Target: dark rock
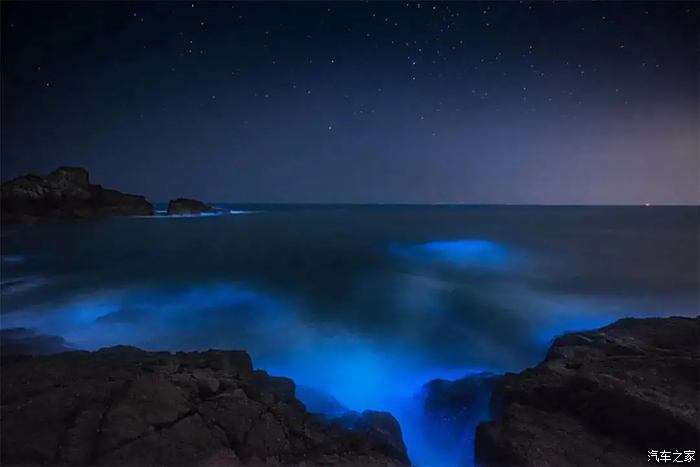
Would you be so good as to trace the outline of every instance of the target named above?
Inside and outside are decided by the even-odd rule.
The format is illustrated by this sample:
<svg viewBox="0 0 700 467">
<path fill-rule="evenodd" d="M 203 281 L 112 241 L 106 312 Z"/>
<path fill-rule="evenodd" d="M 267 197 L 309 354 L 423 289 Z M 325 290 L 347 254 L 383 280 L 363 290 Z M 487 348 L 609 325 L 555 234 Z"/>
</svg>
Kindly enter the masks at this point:
<svg viewBox="0 0 700 467">
<path fill-rule="evenodd" d="M 347 413 L 335 419 L 334 423 L 338 424 L 355 432 L 365 435 L 370 446 L 374 449 L 380 450 L 392 458 L 399 458 L 405 465 L 410 463 L 408 458 L 403 440 L 400 426 L 396 419 L 389 413 L 369 410 L 360 413 L 352 411 Z"/>
<path fill-rule="evenodd" d="M 215 209 L 198 200 L 180 198 L 169 201 L 167 212 L 170 215 L 180 215 L 197 214 L 215 211 Z"/>
<path fill-rule="evenodd" d="M 480 424 L 476 434 L 475 452 L 477 463 L 488 466 L 505 465 L 550 466 L 579 465 L 648 465 L 648 450 L 689 450 L 700 451 L 700 318 L 674 318 L 624 319 L 595 331 L 566 334 L 555 340 L 544 362 L 519 374 L 507 374 L 496 386 L 492 400 L 494 420 Z"/>
<path fill-rule="evenodd" d="M 102 217 L 108 216 L 154 215 L 154 208 L 143 196 L 123 193 L 115 190 L 102 188 L 100 185 L 91 185 L 91 191 L 93 194 L 93 202 L 97 215 Z"/>
<path fill-rule="evenodd" d="M 295 385 L 293 380 L 285 377 L 279 377 L 269 376 L 264 370 L 255 370 L 246 386 L 248 396 L 254 399 L 271 403 L 278 401 L 287 402 L 295 399 Z"/>
<path fill-rule="evenodd" d="M 60 167 L 44 177 L 35 175 L 27 175 L 3 183 L 0 190 L 1 202 L 2 222 L 33 221 L 48 218 L 60 219 L 93 218 L 109 216 L 151 215 L 155 212 L 153 206 L 142 196 L 126 194 L 113 190 L 103 188 L 99 185 L 90 184 L 88 172 L 84 168 Z"/>
<path fill-rule="evenodd" d="M 308 412 L 294 396 L 294 383 L 286 378 L 272 377 L 261 371 L 254 371 L 247 353 L 218 351 L 178 353 L 152 352 L 121 346 L 93 352 L 71 352 L 39 357 L 7 357 L 2 360 L 0 432 L 0 460 L 3 465 L 28 464 L 97 465 L 362 465 L 375 466 L 408 465 L 399 425 L 390 414 L 373 412 L 355 415 L 351 423 L 328 422 Z"/>
</svg>

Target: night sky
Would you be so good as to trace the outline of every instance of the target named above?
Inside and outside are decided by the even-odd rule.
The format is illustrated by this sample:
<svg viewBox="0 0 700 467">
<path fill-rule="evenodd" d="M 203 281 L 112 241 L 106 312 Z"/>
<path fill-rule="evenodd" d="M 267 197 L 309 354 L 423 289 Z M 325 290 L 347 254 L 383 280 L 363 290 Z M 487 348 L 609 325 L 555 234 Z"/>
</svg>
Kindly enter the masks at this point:
<svg viewBox="0 0 700 467">
<path fill-rule="evenodd" d="M 62 164 L 88 167 L 93 181 L 159 201 L 181 196 L 228 202 L 417 203 L 699 204 L 700 170 L 698 139 L 699 5 L 689 2 L 554 3 L 550 2 L 233 3 L 2 2 L 2 180 L 28 172 L 45 173 Z"/>
</svg>

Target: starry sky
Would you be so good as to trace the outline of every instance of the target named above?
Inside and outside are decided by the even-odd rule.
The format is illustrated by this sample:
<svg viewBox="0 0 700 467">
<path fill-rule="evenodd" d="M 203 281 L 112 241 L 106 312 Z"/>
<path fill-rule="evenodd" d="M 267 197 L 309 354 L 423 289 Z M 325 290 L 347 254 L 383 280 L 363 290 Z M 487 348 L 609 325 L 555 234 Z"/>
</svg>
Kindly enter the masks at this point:
<svg viewBox="0 0 700 467">
<path fill-rule="evenodd" d="M 88 167 L 93 181 L 160 201 L 179 196 L 242 203 L 516 203 L 561 204 L 699 204 L 700 170 L 698 139 L 699 4 L 690 2 L 283 2 L 209 3 L 197 2 L 1 2 L 2 107 L 1 164 L 3 181 L 28 172 L 45 173 L 62 164 Z"/>
</svg>

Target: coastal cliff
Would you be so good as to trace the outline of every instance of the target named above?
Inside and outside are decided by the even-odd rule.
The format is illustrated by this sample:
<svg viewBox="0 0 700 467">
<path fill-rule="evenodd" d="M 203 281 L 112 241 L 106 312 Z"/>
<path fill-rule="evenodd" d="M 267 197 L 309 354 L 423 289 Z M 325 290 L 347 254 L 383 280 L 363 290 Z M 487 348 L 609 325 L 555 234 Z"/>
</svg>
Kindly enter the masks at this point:
<svg viewBox="0 0 700 467">
<path fill-rule="evenodd" d="M 3 183 L 0 189 L 0 221 L 5 223 L 14 222 L 30 222 L 42 219 L 65 219 L 96 218 L 114 216 L 154 215 L 154 207 L 142 196 L 123 193 L 116 190 L 104 188 L 100 185 L 90 183 L 88 171 L 77 167 L 60 167 L 46 176 L 26 175 Z"/>
<path fill-rule="evenodd" d="M 249 355 L 242 351 L 214 351 L 182 353 L 148 352 L 132 347 L 117 346 L 94 352 L 68 352 L 47 356 L 6 356 L 2 363 L 1 463 L 5 465 L 26 464 L 95 465 L 337 465 L 396 466 L 409 464 L 398 422 L 388 413 L 378 412 L 350 413 L 334 421 L 309 413 L 295 395 L 295 383 L 287 378 L 270 376 L 264 371 L 254 370 Z"/>
<path fill-rule="evenodd" d="M 505 374 L 496 385 L 491 402 L 493 420 L 480 423 L 476 431 L 475 454 L 477 464 L 489 466 L 649 465 L 649 451 L 681 452 L 680 459 L 686 458 L 682 451 L 694 451 L 694 461 L 697 466 L 700 447 L 700 318 L 668 318 L 624 319 L 595 331 L 565 334 L 554 341 L 544 361 L 535 367 L 516 374 Z"/>
</svg>

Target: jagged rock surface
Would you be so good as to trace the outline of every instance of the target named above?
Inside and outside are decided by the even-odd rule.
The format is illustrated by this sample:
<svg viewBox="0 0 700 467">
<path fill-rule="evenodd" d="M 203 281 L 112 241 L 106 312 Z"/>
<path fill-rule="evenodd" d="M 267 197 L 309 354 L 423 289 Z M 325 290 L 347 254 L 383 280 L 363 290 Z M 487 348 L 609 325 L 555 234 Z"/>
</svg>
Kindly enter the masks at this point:
<svg viewBox="0 0 700 467">
<path fill-rule="evenodd" d="M 170 215 L 178 215 L 197 214 L 214 211 L 214 208 L 200 201 L 191 199 L 181 198 L 169 201 L 167 212 Z"/>
<path fill-rule="evenodd" d="M 475 451 L 477 463 L 488 466 L 512 465 L 525 466 L 649 465 L 648 450 L 695 450 L 695 463 L 700 446 L 700 318 L 670 318 L 624 319 L 595 331 L 565 334 L 554 341 L 544 362 L 518 374 L 506 374 L 497 386 L 492 397 L 492 412 L 496 419 L 479 424 L 476 435 Z"/>
<path fill-rule="evenodd" d="M 329 422 L 307 412 L 303 404 L 296 399 L 294 382 L 287 378 L 273 377 L 261 370 L 253 370 L 250 357 L 244 351 L 216 351 L 183 353 L 151 352 L 120 346 L 93 352 L 72 352 L 40 357 L 5 357 L 2 366 L 1 460 L 3 465 L 23 464 L 102 465 L 348 465 L 391 466 L 409 464 L 399 426 L 390 414 L 374 412 L 355 414 L 352 423 L 342 419 Z"/>
<path fill-rule="evenodd" d="M 14 222 L 31 221 L 47 218 L 69 219 L 135 215 L 153 215 L 154 207 L 142 196 L 127 194 L 111 189 L 105 189 L 100 185 L 90 184 L 87 170 L 75 167 L 60 167 L 44 177 L 35 175 L 27 175 L 3 183 L 0 190 L 1 198 L 0 202 L 1 214 L 0 220 L 4 222 Z"/>
</svg>

